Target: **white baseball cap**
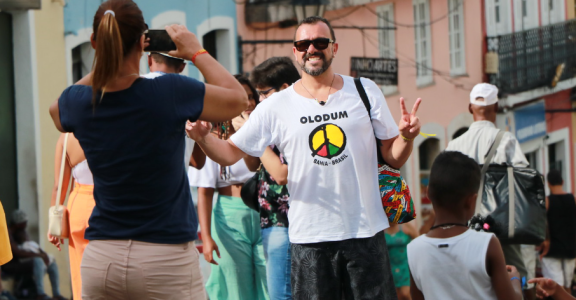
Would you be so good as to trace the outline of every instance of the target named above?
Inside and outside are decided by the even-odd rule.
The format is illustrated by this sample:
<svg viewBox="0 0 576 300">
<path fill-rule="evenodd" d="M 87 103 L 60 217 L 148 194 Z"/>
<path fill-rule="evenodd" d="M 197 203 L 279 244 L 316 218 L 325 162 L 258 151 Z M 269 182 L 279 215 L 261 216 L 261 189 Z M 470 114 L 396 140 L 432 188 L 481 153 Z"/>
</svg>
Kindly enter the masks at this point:
<svg viewBox="0 0 576 300">
<path fill-rule="evenodd" d="M 489 106 L 498 103 L 498 88 L 492 84 L 484 83 L 479 84 L 475 85 L 470 94 L 470 103 L 475 105 L 482 106 Z M 483 98 L 483 100 L 477 100 L 477 98 Z"/>
</svg>

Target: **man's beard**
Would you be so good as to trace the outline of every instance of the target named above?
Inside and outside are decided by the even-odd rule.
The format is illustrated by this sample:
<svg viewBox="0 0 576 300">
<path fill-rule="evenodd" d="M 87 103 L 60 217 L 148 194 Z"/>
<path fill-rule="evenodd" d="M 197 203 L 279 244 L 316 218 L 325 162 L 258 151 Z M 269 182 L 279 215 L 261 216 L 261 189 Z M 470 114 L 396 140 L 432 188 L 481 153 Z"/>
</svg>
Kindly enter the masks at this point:
<svg viewBox="0 0 576 300">
<path fill-rule="evenodd" d="M 303 61 L 300 65 L 301 69 L 302 70 L 307 74 L 313 76 L 318 76 L 324 73 L 330 66 L 332 62 L 333 58 L 329 59 L 331 60 L 326 60 L 326 57 L 321 53 L 314 53 L 312 54 L 308 53 L 303 57 Z M 308 59 L 311 55 L 315 55 L 319 56 L 322 62 L 322 66 L 320 68 L 316 69 L 313 70 L 306 67 L 306 63 Z"/>
</svg>

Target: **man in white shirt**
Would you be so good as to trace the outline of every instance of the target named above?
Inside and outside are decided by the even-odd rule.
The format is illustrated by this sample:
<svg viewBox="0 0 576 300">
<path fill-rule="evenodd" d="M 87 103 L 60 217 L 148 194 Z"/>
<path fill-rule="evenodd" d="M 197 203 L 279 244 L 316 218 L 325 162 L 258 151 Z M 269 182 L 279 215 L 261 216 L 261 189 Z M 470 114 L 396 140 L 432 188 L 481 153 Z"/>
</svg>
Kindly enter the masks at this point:
<svg viewBox="0 0 576 300">
<path fill-rule="evenodd" d="M 498 111 L 498 90 L 496 86 L 485 83 L 480 83 L 473 88 L 470 95 L 470 100 L 469 111 L 473 115 L 474 121 L 467 131 L 459 137 L 449 142 L 446 151 L 459 151 L 474 159 L 480 164 L 484 164 L 486 156 L 497 135 L 500 130 L 495 125 L 496 119 L 496 115 Z M 498 164 L 510 164 L 516 167 L 527 167 L 529 164 L 524 155 L 517 140 L 513 134 L 509 132 L 505 132 L 493 158 L 491 163 Z M 515 266 L 523 277 L 527 277 L 527 270 L 524 263 L 521 250 L 521 245 L 507 244 L 503 244 L 502 248 L 505 254 L 506 264 Z"/>
<path fill-rule="evenodd" d="M 380 89 L 372 80 L 362 79 L 370 104 L 370 118 L 356 89 L 353 78 L 334 73 L 331 63 L 338 50 L 333 31 L 328 21 L 320 17 L 310 17 L 301 21 L 296 30 L 293 53 L 302 70 L 302 80 L 272 95 L 255 109 L 244 126 L 226 142 L 208 134 L 211 126 L 204 121 L 197 125 L 191 135 L 210 158 L 222 165 L 231 165 L 246 155 L 260 157 L 269 145 L 276 145 L 290 163 L 288 167 L 288 189 L 290 193 L 289 228 L 292 256 L 292 293 L 294 299 L 375 299 L 397 299 L 391 273 L 383 230 L 388 227 L 388 220 L 382 206 L 377 177 L 376 138 L 381 140 L 380 148 L 386 162 L 397 169 L 410 157 L 414 138 L 420 133 L 420 121 L 415 115 L 421 100 L 417 100 L 411 113 L 405 109 L 404 100 L 401 99 L 402 115 L 398 127 L 395 123 Z"/>
</svg>

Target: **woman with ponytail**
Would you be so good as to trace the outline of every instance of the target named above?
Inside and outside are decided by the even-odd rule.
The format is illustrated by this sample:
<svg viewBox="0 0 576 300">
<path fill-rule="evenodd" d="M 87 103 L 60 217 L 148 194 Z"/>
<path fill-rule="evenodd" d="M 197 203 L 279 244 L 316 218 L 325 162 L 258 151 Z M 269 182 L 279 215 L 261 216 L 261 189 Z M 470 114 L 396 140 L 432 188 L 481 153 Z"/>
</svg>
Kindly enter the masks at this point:
<svg viewBox="0 0 576 300">
<path fill-rule="evenodd" d="M 93 175 L 95 204 L 85 236 L 89 243 L 84 253 L 81 267 L 83 300 L 106 299 L 206 299 L 198 261 L 199 255 L 194 245 L 198 223 L 192 202 L 185 168 L 182 162 L 186 120 L 193 122 L 199 120 L 217 122 L 229 120 L 241 113 L 248 105 L 247 95 L 236 79 L 201 47 L 195 35 L 179 24 L 165 27 L 178 49 L 168 53 L 177 58 L 192 60 L 206 80 L 206 84 L 185 76 L 169 74 L 153 79 L 140 79 L 139 62 L 146 43 L 144 34 L 147 28 L 139 7 L 132 0 L 110 0 L 101 4 L 95 15 L 91 42 L 96 51 L 92 73 L 78 84 L 67 88 L 49 110 L 58 131 L 73 132 L 84 152 Z"/>
</svg>

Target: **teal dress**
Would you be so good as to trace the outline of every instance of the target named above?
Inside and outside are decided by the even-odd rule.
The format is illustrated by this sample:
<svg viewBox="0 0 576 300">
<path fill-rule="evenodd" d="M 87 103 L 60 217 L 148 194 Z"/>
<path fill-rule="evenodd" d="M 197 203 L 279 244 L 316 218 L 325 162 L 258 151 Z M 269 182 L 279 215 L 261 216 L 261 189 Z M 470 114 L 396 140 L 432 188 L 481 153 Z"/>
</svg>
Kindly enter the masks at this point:
<svg viewBox="0 0 576 300">
<path fill-rule="evenodd" d="M 399 231 L 393 235 L 391 235 L 385 232 L 386 243 L 387 243 L 393 277 L 395 283 L 395 287 L 398 288 L 406 286 L 410 286 L 410 281 L 409 268 L 407 254 L 407 246 L 411 239 L 408 235 L 403 232 L 401 226 Z"/>
</svg>

